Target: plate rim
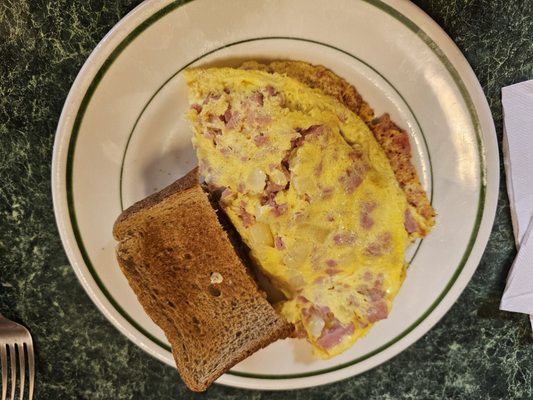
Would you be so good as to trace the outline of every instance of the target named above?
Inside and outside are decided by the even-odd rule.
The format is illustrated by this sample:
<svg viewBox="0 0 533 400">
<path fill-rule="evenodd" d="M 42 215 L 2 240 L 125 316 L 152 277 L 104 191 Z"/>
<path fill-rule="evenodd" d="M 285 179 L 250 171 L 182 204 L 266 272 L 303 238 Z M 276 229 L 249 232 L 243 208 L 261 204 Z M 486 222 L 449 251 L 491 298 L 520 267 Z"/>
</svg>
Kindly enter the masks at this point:
<svg viewBox="0 0 533 400">
<path fill-rule="evenodd" d="M 180 0 L 169 0 L 162 4 L 158 4 L 154 1 L 149 1 L 141 4 L 119 21 L 100 43 L 91 54 L 80 71 L 72 87 L 62 112 L 56 133 L 52 163 L 52 188 L 55 214 L 62 241 L 70 261 L 83 287 L 100 310 L 120 331 L 145 350 L 160 359 L 158 355 L 145 344 L 140 344 L 127 332 L 127 327 L 123 325 L 112 316 L 111 312 L 92 289 L 84 276 L 73 251 L 67 232 L 63 229 L 65 222 L 69 222 L 76 237 L 76 222 L 72 192 L 67 189 L 72 184 L 72 164 L 74 157 L 75 145 L 71 147 L 72 141 L 75 144 L 83 118 L 91 99 L 101 80 L 114 61 L 131 42 L 146 29 L 163 16 L 175 10 L 188 4 Z M 393 344 L 399 342 L 415 330 L 420 328 L 442 303 L 443 299 L 450 296 L 450 292 L 464 271 L 476 244 L 481 247 L 480 254 L 476 255 L 476 263 L 457 292 L 461 293 L 475 271 L 487 242 L 490 231 L 486 232 L 479 245 L 480 229 L 485 222 L 491 225 L 495 212 L 495 203 L 491 209 L 487 210 L 487 181 L 488 167 L 486 155 L 487 147 L 482 141 L 487 138 L 495 138 L 495 131 L 492 119 L 488 122 L 490 126 L 483 128 L 482 123 L 477 113 L 477 107 L 459 73 L 452 63 L 436 43 L 417 25 L 396 8 L 388 4 L 395 1 L 365 0 L 363 1 L 374 5 L 397 19 L 401 18 L 412 25 L 408 26 L 404 21 L 400 21 L 417 35 L 429 46 L 427 39 L 437 47 L 431 48 L 450 73 L 468 108 L 476 136 L 476 148 L 479 157 L 480 175 L 480 188 L 478 196 L 478 206 L 474 226 L 460 262 L 445 288 L 427 310 L 412 324 L 394 340 Z M 350 361 L 333 367 L 300 374 L 292 374 L 287 377 L 280 375 L 271 376 L 259 374 L 250 374 L 230 370 L 229 375 L 254 380 L 258 379 L 281 380 L 286 381 L 307 379 L 345 370 L 359 362 Z M 74 122 L 67 138 L 68 146 L 66 157 L 67 165 L 63 168 L 66 175 L 66 186 L 62 184 L 61 167 L 58 163 L 65 148 L 60 140 L 73 115 L 71 111 L 72 107 L 76 109 Z M 100 51 L 109 46 L 112 36 L 117 35 L 117 31 L 127 23 L 134 27 L 112 50 L 109 55 L 102 57 L 104 61 L 98 59 Z M 95 62 L 99 68 L 94 68 L 89 75 L 97 69 L 96 73 L 89 79 L 90 83 L 87 87 L 78 106 L 74 106 L 70 98 L 75 95 L 76 89 L 83 88 L 82 80 Z M 89 271 L 92 277 L 106 299 L 113 307 L 114 311 L 118 311 L 123 308 L 113 300 L 113 296 L 106 292 L 105 285 L 99 280 L 98 276 Z M 412 344 L 430 329 L 439 319 L 443 317 L 459 296 L 454 295 L 452 300 L 446 305 L 445 309 L 430 326 L 412 340 L 404 348 Z M 68 221 L 62 221 L 63 216 L 59 204 L 63 194 L 58 192 L 63 186 L 67 191 Z M 74 240 L 82 257 L 85 268 L 89 270 L 87 263 L 90 259 L 83 246 L 79 246 L 78 238 Z M 133 20 L 141 14 L 150 15 L 140 23 L 135 24 Z M 364 359 L 372 358 L 383 347 L 390 347 L 387 342 Z M 415 6 L 411 5 L 426 18 L 435 24 L 438 30 L 442 30 L 436 23 Z M 494 184 L 497 199 L 499 176 Z M 496 156 L 496 163 L 494 170 L 499 170 L 499 160 Z M 148 338 L 161 343 L 168 351 L 169 347 L 162 343 L 156 338 Z M 131 321 L 127 320 L 137 331 L 138 329 Z M 298 387 L 309 387 L 313 384 L 306 384 Z M 485 128 L 492 132 L 483 134 Z M 474 85 L 479 83 L 474 75 L 475 80 Z M 246 385 L 231 385 L 235 386 L 246 387 Z M 83 244 L 81 237 L 78 231 L 79 239 Z M 138 332 L 145 336 L 145 331 Z M 456 45 L 448 38 L 449 43 Z M 326 382 L 336 381 L 335 378 Z M 488 108 L 488 104 L 481 104 L 484 106 Z M 400 353 L 396 352 L 392 357 Z M 468 63 L 464 60 L 469 69 Z M 353 373 L 348 376 L 356 375 Z"/>
</svg>

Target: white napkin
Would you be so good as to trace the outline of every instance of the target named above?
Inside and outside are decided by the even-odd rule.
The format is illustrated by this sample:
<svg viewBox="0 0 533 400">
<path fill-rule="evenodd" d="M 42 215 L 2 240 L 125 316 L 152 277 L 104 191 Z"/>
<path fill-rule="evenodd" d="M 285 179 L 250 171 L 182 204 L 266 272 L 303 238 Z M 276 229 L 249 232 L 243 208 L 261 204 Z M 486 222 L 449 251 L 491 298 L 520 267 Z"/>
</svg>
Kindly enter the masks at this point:
<svg viewBox="0 0 533 400">
<path fill-rule="evenodd" d="M 513 263 L 507 279 L 507 284 L 500 305 L 501 310 L 530 314 L 530 320 L 533 328 L 533 80 L 502 88 L 502 101 L 504 117 L 503 152 L 507 186 L 510 203 L 513 229 L 518 253 Z"/>
</svg>

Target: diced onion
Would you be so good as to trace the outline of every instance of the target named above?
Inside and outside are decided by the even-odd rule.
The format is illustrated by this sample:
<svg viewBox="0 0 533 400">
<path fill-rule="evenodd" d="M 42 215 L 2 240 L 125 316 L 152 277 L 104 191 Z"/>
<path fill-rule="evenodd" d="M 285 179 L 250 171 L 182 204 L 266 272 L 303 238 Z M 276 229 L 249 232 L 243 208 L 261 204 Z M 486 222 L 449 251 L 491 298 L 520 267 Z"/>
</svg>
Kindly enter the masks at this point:
<svg viewBox="0 0 533 400">
<path fill-rule="evenodd" d="M 266 174 L 262 170 L 258 168 L 254 168 L 250 173 L 247 179 L 247 187 L 250 192 L 254 193 L 258 193 L 262 192 L 265 186 Z"/>
<path fill-rule="evenodd" d="M 249 227 L 250 238 L 253 243 L 265 245 L 273 247 L 274 243 L 273 237 L 270 228 L 266 223 L 257 222 Z"/>
<path fill-rule="evenodd" d="M 308 223 L 304 223 L 298 226 L 296 236 L 306 240 L 312 239 L 316 243 L 322 244 L 330 233 L 331 229 L 321 226 L 314 224 Z"/>
<path fill-rule="evenodd" d="M 325 322 L 323 318 L 322 319 L 319 315 L 313 314 L 312 313 L 308 322 L 308 332 L 315 338 L 319 338 L 322 334 L 322 332 L 325 326 Z"/>
<path fill-rule="evenodd" d="M 294 243 L 294 245 L 287 252 L 283 259 L 286 266 L 290 268 L 296 268 L 303 264 L 309 254 L 311 250 L 311 244 L 305 241 L 301 240 Z"/>
<path fill-rule="evenodd" d="M 278 169 L 274 169 L 269 175 L 272 182 L 277 185 L 285 186 L 287 183 L 287 178 L 284 173 L 280 170 Z"/>
<path fill-rule="evenodd" d="M 297 192 L 301 194 L 307 193 L 310 194 L 315 192 L 317 188 L 315 181 L 312 177 L 308 176 L 297 176 L 292 179 L 292 183 Z"/>
</svg>

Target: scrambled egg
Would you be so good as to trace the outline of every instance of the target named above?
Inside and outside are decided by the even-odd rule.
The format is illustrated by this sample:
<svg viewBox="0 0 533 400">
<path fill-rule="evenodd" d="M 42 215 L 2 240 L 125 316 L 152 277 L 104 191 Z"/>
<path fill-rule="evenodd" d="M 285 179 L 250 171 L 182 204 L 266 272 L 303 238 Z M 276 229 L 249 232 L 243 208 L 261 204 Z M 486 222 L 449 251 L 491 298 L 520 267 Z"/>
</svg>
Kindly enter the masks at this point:
<svg viewBox="0 0 533 400">
<path fill-rule="evenodd" d="M 254 262 L 287 298 L 276 305 L 281 313 L 296 326 L 298 336 L 307 338 L 318 357 L 327 358 L 341 353 L 366 333 L 375 322 L 387 316 L 405 275 L 405 251 L 410 241 L 404 225 L 408 206 L 405 195 L 399 186 L 386 156 L 363 121 L 336 100 L 289 77 L 257 71 L 223 68 L 192 69 L 186 72 L 191 108 L 187 115 L 194 129 L 193 142 L 199 160 L 200 172 L 211 189 L 221 191 L 221 205 L 249 248 Z"/>
</svg>

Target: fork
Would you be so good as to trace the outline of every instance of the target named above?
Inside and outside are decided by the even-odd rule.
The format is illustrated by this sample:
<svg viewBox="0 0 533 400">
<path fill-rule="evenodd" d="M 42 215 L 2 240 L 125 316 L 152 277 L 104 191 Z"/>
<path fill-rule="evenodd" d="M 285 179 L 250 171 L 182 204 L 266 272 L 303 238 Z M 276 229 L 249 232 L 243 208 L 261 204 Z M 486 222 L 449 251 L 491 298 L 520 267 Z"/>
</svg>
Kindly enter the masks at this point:
<svg viewBox="0 0 533 400">
<path fill-rule="evenodd" d="M 25 349 L 27 353 L 29 378 L 29 400 L 33 399 L 34 382 L 35 378 L 34 355 L 33 342 L 30 332 L 24 327 L 6 318 L 0 313 L 0 357 L 2 376 L 2 395 L 1 400 L 6 400 L 8 375 L 7 362 L 8 354 L 10 359 L 11 381 L 11 400 L 15 399 L 15 389 L 17 385 L 17 372 L 16 353 L 18 353 L 20 368 L 20 383 L 19 390 L 20 400 L 24 399 L 23 398 L 25 386 L 26 364 Z"/>
</svg>

